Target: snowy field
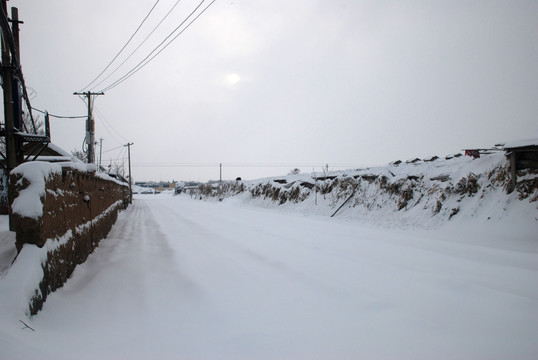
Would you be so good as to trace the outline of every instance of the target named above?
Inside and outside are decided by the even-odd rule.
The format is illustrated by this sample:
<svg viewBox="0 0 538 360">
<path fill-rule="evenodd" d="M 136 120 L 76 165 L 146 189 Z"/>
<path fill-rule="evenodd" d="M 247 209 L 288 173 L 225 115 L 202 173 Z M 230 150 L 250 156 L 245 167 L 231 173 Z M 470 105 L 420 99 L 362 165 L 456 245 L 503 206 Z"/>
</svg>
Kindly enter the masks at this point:
<svg viewBox="0 0 538 360">
<path fill-rule="evenodd" d="M 385 229 L 333 218 L 285 213 L 272 209 L 257 208 L 232 199 L 222 202 L 193 200 L 186 196 L 140 195 L 127 211 L 123 212 L 109 235 L 83 265 L 79 266 L 64 287 L 49 296 L 42 311 L 30 319 L 0 305 L 0 359 L 373 359 L 538 359 L 538 242 L 533 234 L 510 238 L 506 223 L 498 226 L 447 226 L 434 230 L 405 230 Z M 21 319 L 35 330 L 23 329 Z M 10 296 L 0 292 L 1 302 Z"/>
</svg>

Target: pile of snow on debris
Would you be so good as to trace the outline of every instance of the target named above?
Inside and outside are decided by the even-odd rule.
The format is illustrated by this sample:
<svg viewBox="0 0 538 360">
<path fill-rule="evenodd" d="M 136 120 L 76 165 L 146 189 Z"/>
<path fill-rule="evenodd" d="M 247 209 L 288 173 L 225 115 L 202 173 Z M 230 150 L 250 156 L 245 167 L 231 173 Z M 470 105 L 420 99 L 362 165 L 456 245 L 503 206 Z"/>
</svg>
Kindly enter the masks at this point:
<svg viewBox="0 0 538 360">
<path fill-rule="evenodd" d="M 455 154 L 442 158 L 415 159 L 404 162 L 396 161 L 386 166 L 338 171 L 326 171 L 307 174 L 299 174 L 248 181 L 225 182 L 211 185 L 203 185 L 198 190 L 183 193 L 203 199 L 217 199 L 221 201 L 239 200 L 260 206 L 278 208 L 288 211 L 342 218 L 393 227 L 409 227 L 432 228 L 446 223 L 465 219 L 477 222 L 491 222 L 514 219 L 535 227 L 538 222 L 538 173 L 531 169 L 518 172 L 517 187 L 511 192 L 509 162 L 502 151 L 489 151 L 476 158 Z"/>
</svg>

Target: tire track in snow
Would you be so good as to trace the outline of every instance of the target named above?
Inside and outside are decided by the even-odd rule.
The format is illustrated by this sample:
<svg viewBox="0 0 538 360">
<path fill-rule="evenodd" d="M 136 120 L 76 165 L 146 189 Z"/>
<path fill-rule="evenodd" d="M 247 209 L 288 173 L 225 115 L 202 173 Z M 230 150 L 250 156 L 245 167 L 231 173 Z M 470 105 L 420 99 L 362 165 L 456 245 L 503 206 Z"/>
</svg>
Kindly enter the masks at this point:
<svg viewBox="0 0 538 360">
<path fill-rule="evenodd" d="M 159 207 L 152 208 L 152 212 L 158 212 L 156 216 L 162 223 L 166 223 L 169 238 L 174 238 L 175 246 L 179 245 L 175 252 L 183 257 L 185 252 L 189 251 L 189 257 L 212 258 L 214 262 L 221 262 L 220 266 L 224 267 L 231 263 L 241 264 L 246 262 L 249 266 L 262 267 L 266 271 L 271 272 L 275 277 L 292 278 L 294 282 L 302 283 L 309 288 L 316 288 L 318 292 L 343 295 L 346 291 L 329 283 L 321 281 L 296 268 L 281 258 L 276 257 L 275 254 L 265 253 L 256 247 L 255 238 L 261 233 L 275 241 L 279 238 L 281 244 L 294 245 L 292 239 L 287 238 L 282 240 L 275 233 L 269 231 L 260 225 L 248 227 L 238 225 L 235 229 L 235 234 L 223 232 L 211 228 L 216 222 L 229 221 L 229 217 L 225 219 L 220 218 L 216 219 L 213 216 L 204 223 L 194 221 L 184 215 L 175 206 L 170 206 L 165 202 L 159 202 Z M 252 238 L 253 242 L 250 247 L 245 243 L 245 239 Z M 195 214 L 190 218 L 203 219 L 205 217 Z M 353 297 L 348 292 L 347 297 Z"/>
<path fill-rule="evenodd" d="M 110 334 L 111 338 L 118 338 L 118 347 L 124 340 L 126 346 L 136 346 L 129 342 L 135 338 L 140 338 L 146 333 L 165 331 L 172 331 L 176 321 L 171 321 L 168 311 L 178 307 L 178 294 L 193 292 L 191 284 L 183 280 L 177 268 L 173 252 L 144 201 L 136 201 L 124 212 L 120 213 L 116 223 L 106 238 L 100 244 L 84 264 L 78 266 L 65 286 L 49 296 L 43 310 L 34 318 L 34 324 L 38 329 L 44 327 L 53 328 L 57 331 L 76 334 L 79 328 L 86 329 L 86 336 L 94 332 Z M 91 313 L 93 317 L 85 317 L 83 313 Z M 66 322 L 64 319 L 75 320 Z"/>
</svg>

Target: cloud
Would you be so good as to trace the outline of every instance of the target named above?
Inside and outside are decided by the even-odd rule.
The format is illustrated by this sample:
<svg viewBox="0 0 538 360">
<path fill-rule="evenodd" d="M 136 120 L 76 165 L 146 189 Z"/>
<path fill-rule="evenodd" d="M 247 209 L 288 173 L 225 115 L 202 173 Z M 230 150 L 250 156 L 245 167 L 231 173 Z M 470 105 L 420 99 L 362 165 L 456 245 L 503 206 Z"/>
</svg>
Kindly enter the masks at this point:
<svg viewBox="0 0 538 360">
<path fill-rule="evenodd" d="M 535 96 L 538 91 L 538 44 L 536 40 L 538 3 L 520 1 L 513 2 L 480 0 L 471 2 L 419 1 L 250 1 L 237 0 L 232 2 L 217 2 L 190 28 L 150 64 L 127 81 L 97 100 L 96 105 L 116 130 L 135 144 L 132 154 L 146 162 L 175 161 L 253 163 L 271 162 L 381 164 L 398 159 L 452 153 L 464 147 L 486 147 L 503 140 L 516 138 L 535 126 L 538 107 Z M 19 6 L 23 21 L 22 56 L 27 83 L 38 91 L 35 105 L 58 113 L 85 114 L 85 105 L 71 94 L 96 76 L 126 41 L 154 2 L 96 1 L 80 3 L 65 0 L 44 4 L 12 0 L 12 6 Z M 57 122 L 53 127 L 53 139 L 68 150 L 82 143 L 84 131 L 69 124 Z M 172 29 L 195 1 L 181 1 L 181 11 L 175 12 L 143 49 L 147 52 Z M 161 168 L 159 175 L 172 178 L 200 173 L 200 169 Z M 175 1 L 161 1 L 145 35 Z M 134 177 L 151 180 L 157 169 L 135 168 Z M 98 122 L 97 132 L 112 149 L 115 141 Z M 265 169 L 248 168 L 249 176 L 266 175 Z"/>
</svg>

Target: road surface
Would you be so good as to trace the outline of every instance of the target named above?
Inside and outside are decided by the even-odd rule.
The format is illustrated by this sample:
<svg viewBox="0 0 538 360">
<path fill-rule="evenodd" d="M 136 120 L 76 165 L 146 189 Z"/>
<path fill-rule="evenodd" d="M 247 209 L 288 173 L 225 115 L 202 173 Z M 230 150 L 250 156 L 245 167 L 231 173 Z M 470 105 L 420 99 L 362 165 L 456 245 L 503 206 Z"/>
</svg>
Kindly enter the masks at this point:
<svg viewBox="0 0 538 360">
<path fill-rule="evenodd" d="M 382 229 L 325 218 L 285 214 L 272 210 L 245 207 L 234 203 L 193 200 L 187 197 L 147 196 L 138 199 L 121 215 L 108 237 L 60 290 L 50 295 L 42 311 L 30 320 L 35 333 L 27 333 L 26 351 L 39 353 L 44 358 L 67 359 L 123 358 L 136 359 L 346 359 L 374 358 L 385 359 L 478 359 L 535 358 L 538 354 L 538 263 L 536 254 L 468 244 L 443 240 L 438 231 L 404 231 Z"/>
</svg>

